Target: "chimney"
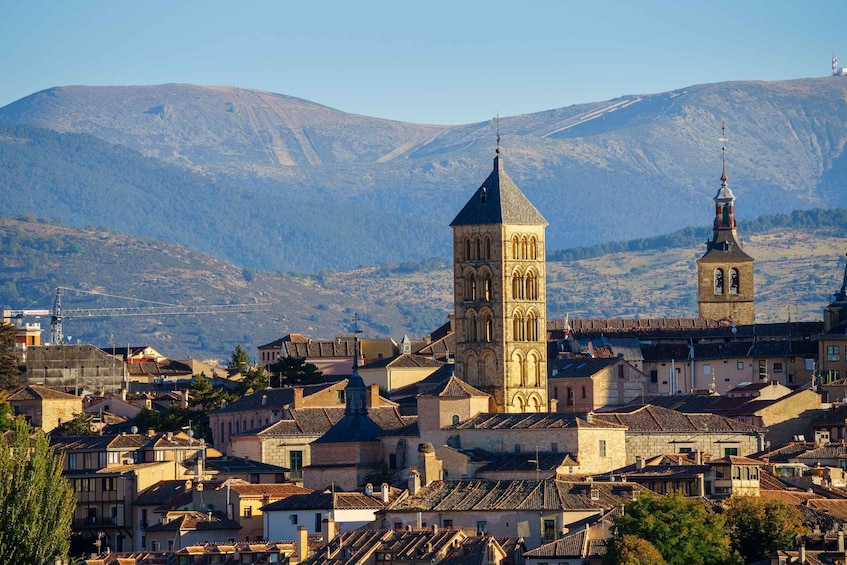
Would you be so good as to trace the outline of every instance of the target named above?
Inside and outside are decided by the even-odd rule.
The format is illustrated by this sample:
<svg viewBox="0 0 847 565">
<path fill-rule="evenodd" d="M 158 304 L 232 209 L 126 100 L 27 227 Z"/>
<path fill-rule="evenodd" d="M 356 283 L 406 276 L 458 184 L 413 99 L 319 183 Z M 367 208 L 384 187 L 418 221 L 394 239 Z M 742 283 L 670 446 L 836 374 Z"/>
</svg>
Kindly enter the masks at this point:
<svg viewBox="0 0 847 565">
<path fill-rule="evenodd" d="M 695 453 L 695 464 L 698 465 L 702 465 L 703 463 L 702 456 L 702 452 L 698 449 Z"/>
<path fill-rule="evenodd" d="M 295 409 L 304 408 L 304 392 L 302 387 L 294 387 L 293 392 L 294 396 L 293 401 L 293 406 Z"/>
<path fill-rule="evenodd" d="M 706 494 L 705 491 L 705 478 L 703 473 L 697 473 L 697 479 L 698 495 L 702 498 L 704 498 Z"/>
<path fill-rule="evenodd" d="M 388 503 L 389 501 L 390 494 L 389 485 L 386 483 L 382 483 L 381 488 L 381 499 L 383 503 Z"/>
<path fill-rule="evenodd" d="M 185 390 L 180 392 L 180 408 L 184 410 L 187 410 L 189 406 L 189 391 Z"/>
<path fill-rule="evenodd" d="M 334 539 L 335 535 L 335 523 L 333 518 L 329 517 L 323 519 L 321 523 L 321 531 L 323 538 L 324 543 L 328 544 Z"/>
<path fill-rule="evenodd" d="M 121 391 L 121 400 L 125 402 L 126 402 L 127 398 L 127 390 L 124 388 L 122 388 Z"/>
<path fill-rule="evenodd" d="M 380 403 L 380 399 L 379 386 L 376 384 L 372 384 L 369 386 L 366 404 L 367 408 L 375 408 L 379 407 Z"/>
<path fill-rule="evenodd" d="M 365 485 L 364 494 L 367 496 L 372 496 L 374 495 L 374 491 L 372 483 L 368 483 Z"/>
<path fill-rule="evenodd" d="M 640 455 L 637 455 L 636 458 L 635 462 L 636 470 L 643 470 L 644 466 L 644 457 Z"/>
<path fill-rule="evenodd" d="M 300 525 L 298 528 L 298 536 L 297 559 L 299 563 L 306 560 L 308 556 L 308 527 L 305 525 Z"/>
<path fill-rule="evenodd" d="M 799 557 L 799 563 L 800 565 L 804 565 L 806 563 L 805 546 L 805 542 L 801 542 L 798 549 Z"/>
<path fill-rule="evenodd" d="M 151 428 L 149 428 L 147 434 L 148 437 L 152 437 L 155 436 L 155 429 Z"/>
<path fill-rule="evenodd" d="M 261 404 L 262 406 L 266 406 L 267 404 L 267 395 L 262 395 L 261 400 Z"/>
<path fill-rule="evenodd" d="M 409 494 L 413 496 L 417 494 L 421 487 L 420 476 L 417 470 L 413 469 L 410 473 L 408 481 L 408 488 Z"/>
<path fill-rule="evenodd" d="M 843 554 L 845 551 L 844 534 L 843 530 L 839 530 L 838 532 L 837 543 L 837 550 L 838 552 Z"/>
<path fill-rule="evenodd" d="M 558 408 L 558 402 L 556 398 L 550 398 L 549 401 L 549 411 L 554 413 L 557 412 Z"/>
<path fill-rule="evenodd" d="M 418 445 L 418 470 L 420 474 L 420 485 L 425 486 L 436 480 L 441 480 L 442 476 L 442 462 L 437 457 L 432 443 L 425 442 Z"/>
</svg>

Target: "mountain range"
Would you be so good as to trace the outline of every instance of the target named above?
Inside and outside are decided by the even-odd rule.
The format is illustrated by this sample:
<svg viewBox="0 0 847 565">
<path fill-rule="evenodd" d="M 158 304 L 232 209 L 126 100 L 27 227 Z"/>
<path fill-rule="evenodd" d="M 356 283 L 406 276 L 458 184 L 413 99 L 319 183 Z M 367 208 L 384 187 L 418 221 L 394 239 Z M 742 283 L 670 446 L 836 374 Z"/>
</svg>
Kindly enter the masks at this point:
<svg viewBox="0 0 847 565">
<path fill-rule="evenodd" d="M 549 221 L 548 250 L 650 236 L 708 223 L 722 168 L 722 146 L 726 147 L 727 169 L 741 219 L 811 208 L 847 206 L 845 143 L 847 139 L 847 78 L 831 77 L 776 82 L 739 82 L 698 85 L 659 94 L 635 95 L 480 123 L 452 126 L 411 124 L 350 114 L 293 97 L 241 88 L 184 85 L 91 87 L 58 87 L 35 93 L 0 109 L 0 194 L 7 203 L 0 212 L 33 217 L 79 227 L 96 227 L 177 243 L 252 269 L 299 273 L 450 256 L 448 223 L 489 172 L 498 133 L 508 173 Z"/>
</svg>

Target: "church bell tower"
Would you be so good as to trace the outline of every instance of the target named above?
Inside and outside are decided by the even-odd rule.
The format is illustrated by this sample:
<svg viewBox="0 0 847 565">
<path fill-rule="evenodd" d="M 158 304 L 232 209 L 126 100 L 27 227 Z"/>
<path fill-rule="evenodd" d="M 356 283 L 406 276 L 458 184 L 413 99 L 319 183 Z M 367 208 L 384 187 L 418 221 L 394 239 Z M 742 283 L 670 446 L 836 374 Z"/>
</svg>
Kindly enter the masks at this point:
<svg viewBox="0 0 847 565">
<path fill-rule="evenodd" d="M 493 170 L 450 224 L 453 229 L 455 332 L 456 338 L 456 376 L 471 385 L 492 395 L 494 411 L 503 413 L 544 412 L 548 410 L 547 387 L 545 280 L 545 230 L 547 222 L 506 173 L 498 146 Z"/>
<path fill-rule="evenodd" d="M 705 254 L 697 260 L 699 317 L 707 319 L 727 321 L 739 325 L 746 325 L 755 323 L 754 308 L 754 281 L 753 258 L 744 252 L 738 237 L 735 213 L 735 196 L 729 188 L 724 145 L 722 149 L 723 157 L 723 170 L 720 189 L 714 198 L 715 206 L 715 215 L 712 240 L 706 243 L 707 249 Z M 726 140 L 722 135 L 721 141 L 725 144 Z"/>
</svg>

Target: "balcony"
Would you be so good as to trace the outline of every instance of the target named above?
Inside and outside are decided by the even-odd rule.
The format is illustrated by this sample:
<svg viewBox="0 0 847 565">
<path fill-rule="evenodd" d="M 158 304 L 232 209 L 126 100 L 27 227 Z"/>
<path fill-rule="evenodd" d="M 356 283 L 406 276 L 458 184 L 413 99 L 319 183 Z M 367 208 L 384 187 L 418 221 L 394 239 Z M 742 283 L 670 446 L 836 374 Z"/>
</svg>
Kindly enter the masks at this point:
<svg viewBox="0 0 847 565">
<path fill-rule="evenodd" d="M 123 526 L 117 518 L 109 516 L 105 517 L 97 517 L 75 518 L 73 521 L 73 529 L 78 530 L 93 528 L 114 527 Z"/>
</svg>

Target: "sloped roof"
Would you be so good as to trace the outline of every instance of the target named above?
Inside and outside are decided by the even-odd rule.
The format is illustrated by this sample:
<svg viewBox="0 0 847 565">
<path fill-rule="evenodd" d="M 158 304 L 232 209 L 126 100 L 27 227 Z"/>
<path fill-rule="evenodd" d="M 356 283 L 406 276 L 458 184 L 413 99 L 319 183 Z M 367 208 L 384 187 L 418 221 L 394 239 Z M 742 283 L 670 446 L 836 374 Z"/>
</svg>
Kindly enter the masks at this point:
<svg viewBox="0 0 847 565">
<path fill-rule="evenodd" d="M 611 358 L 574 358 L 549 360 L 548 365 L 553 369 L 557 373 L 549 378 L 553 379 L 576 378 L 583 378 L 590 377 L 607 368 L 624 361 L 619 358 L 613 357 Z"/>
<path fill-rule="evenodd" d="M 242 473 L 246 472 L 253 473 L 284 473 L 290 470 L 287 468 L 245 458 L 226 455 L 221 457 L 206 457 L 204 464 L 206 469 L 217 471 L 221 473 Z"/>
<path fill-rule="evenodd" d="M 356 492 L 334 492 L 316 491 L 311 493 L 301 494 L 295 494 L 261 507 L 262 512 L 277 511 L 316 510 L 337 509 L 382 509 L 388 505 L 380 499 L 379 492 L 375 497 Z"/>
<path fill-rule="evenodd" d="M 542 545 L 537 548 L 525 552 L 523 557 L 529 557 L 538 558 L 545 557 L 568 558 L 575 558 L 582 559 L 586 557 L 589 539 L 587 529 L 583 528 L 578 531 L 571 533 L 553 541 Z"/>
<path fill-rule="evenodd" d="M 495 472 L 505 472 L 512 471 L 516 472 L 543 471 L 554 471 L 561 466 L 575 466 L 579 464 L 576 459 L 571 453 L 520 452 L 495 457 L 477 471 L 478 473 Z"/>
<path fill-rule="evenodd" d="M 421 394 L 421 396 L 447 397 L 454 398 L 466 398 L 478 396 L 488 396 L 488 394 L 459 379 L 452 375 L 428 392 Z"/>
<path fill-rule="evenodd" d="M 625 428 L 625 425 L 614 422 L 603 414 L 603 420 L 596 416 L 589 421 L 574 414 L 560 413 L 517 413 L 513 414 L 495 413 L 481 413 L 463 422 L 448 427 L 447 429 L 549 429 L 572 428 L 605 428 L 614 429 Z"/>
<path fill-rule="evenodd" d="M 15 391 L 8 396 L 7 401 L 45 400 L 63 400 L 68 401 L 75 400 L 82 402 L 81 397 L 62 392 L 45 386 L 37 385 L 28 385 Z"/>
<path fill-rule="evenodd" d="M 202 530 L 206 531 L 211 530 L 236 530 L 241 529 L 240 523 L 229 519 L 223 513 L 216 511 L 210 512 L 186 511 L 168 512 L 168 522 L 149 525 L 146 531 L 151 532 L 178 531 L 193 530 L 198 531 Z"/>
<path fill-rule="evenodd" d="M 580 483 L 554 480 L 495 480 L 471 479 L 450 481 L 435 481 L 424 487 L 415 495 L 400 499 L 389 507 L 389 511 L 435 511 L 469 511 L 476 512 L 514 510 L 570 510 L 601 509 L 621 505 L 631 501 L 634 493 L 650 492 L 645 488 L 636 484 L 585 482 Z M 597 494 L 597 500 L 592 499 L 592 490 Z"/>
<path fill-rule="evenodd" d="M 210 413 L 217 414 L 245 411 L 249 412 L 259 409 L 282 408 L 294 403 L 295 388 L 302 388 L 304 398 L 328 388 L 339 383 L 318 383 L 295 387 L 267 388 L 257 391 L 223 407 L 215 409 Z"/>
<path fill-rule="evenodd" d="M 605 420 L 627 426 L 630 432 L 688 431 L 693 432 L 762 432 L 759 428 L 725 417 L 712 414 L 706 414 L 684 413 L 653 405 L 646 405 L 634 409 L 630 412 L 603 412 L 600 416 Z"/>
<path fill-rule="evenodd" d="M 444 362 L 433 359 L 429 356 L 421 355 L 412 353 L 410 354 L 402 354 L 389 358 L 380 359 L 366 364 L 359 369 L 372 369 L 385 367 L 394 368 L 431 368 L 436 369 L 444 365 Z"/>
<path fill-rule="evenodd" d="M 547 222 L 521 191 L 504 170 L 502 157 L 498 155 L 494 160 L 494 169 L 450 224 L 450 227 L 464 225 L 508 224 L 517 225 L 536 225 L 547 226 Z"/>
</svg>

